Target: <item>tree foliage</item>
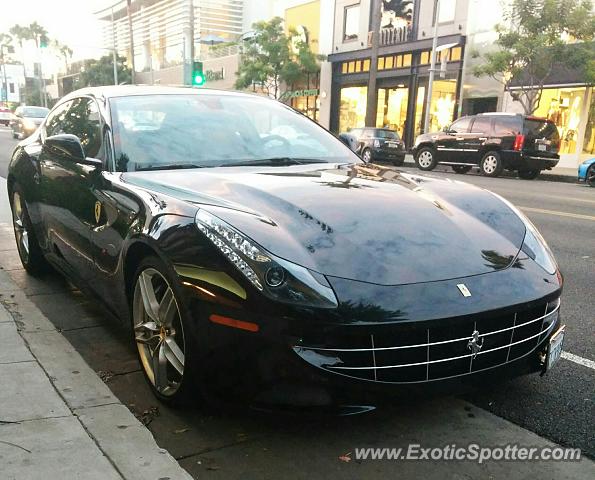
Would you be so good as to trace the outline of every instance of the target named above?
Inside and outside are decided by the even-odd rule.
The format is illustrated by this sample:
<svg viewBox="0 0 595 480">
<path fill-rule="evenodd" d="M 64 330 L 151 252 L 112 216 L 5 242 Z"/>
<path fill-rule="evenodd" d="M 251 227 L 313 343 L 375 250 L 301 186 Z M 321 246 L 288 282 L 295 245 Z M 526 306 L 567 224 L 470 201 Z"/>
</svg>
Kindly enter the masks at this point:
<svg viewBox="0 0 595 480">
<path fill-rule="evenodd" d="M 296 31 L 292 30 L 286 36 L 283 25 L 283 18 L 275 17 L 269 21 L 261 21 L 254 24 L 254 35 L 249 39 L 245 41 L 244 50 L 241 57 L 241 63 L 238 70 L 235 88 L 241 89 L 258 87 L 263 89 L 269 96 L 278 99 L 285 87 L 304 80 L 308 74 L 319 72 L 319 61 L 322 57 L 313 53 L 310 48 L 308 43 L 301 38 Z"/>
<path fill-rule="evenodd" d="M 75 88 L 81 88 L 91 86 L 114 85 L 113 66 L 113 59 L 111 55 L 107 55 L 100 58 L 99 60 L 95 59 L 85 60 L 77 81 L 75 83 Z M 125 83 L 130 83 L 131 79 L 131 70 L 125 65 L 126 58 L 121 56 L 117 56 L 117 65 L 118 81 L 120 84 Z"/>
<path fill-rule="evenodd" d="M 484 62 L 473 70 L 476 76 L 489 76 L 501 82 L 509 92 L 512 83 L 519 89 L 510 92 L 513 99 L 520 102 L 526 114 L 532 114 L 539 106 L 545 82 L 555 67 L 581 68 L 587 83 L 595 82 L 595 46 L 594 42 L 595 24 L 592 0 L 512 0 L 505 10 L 504 18 L 505 24 L 496 25 L 498 50 L 483 55 Z"/>
</svg>

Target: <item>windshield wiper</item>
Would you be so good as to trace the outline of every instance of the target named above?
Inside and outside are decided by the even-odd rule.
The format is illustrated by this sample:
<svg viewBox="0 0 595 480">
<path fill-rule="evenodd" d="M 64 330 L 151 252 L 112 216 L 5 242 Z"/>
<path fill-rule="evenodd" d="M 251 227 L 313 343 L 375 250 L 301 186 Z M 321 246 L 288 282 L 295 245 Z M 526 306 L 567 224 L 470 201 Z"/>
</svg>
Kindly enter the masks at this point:
<svg viewBox="0 0 595 480">
<path fill-rule="evenodd" d="M 136 171 L 164 170 L 186 169 L 199 168 L 205 168 L 212 167 L 212 165 L 202 165 L 187 163 L 174 163 L 170 164 L 152 164 L 141 166 L 137 166 L 135 170 Z"/>
<path fill-rule="evenodd" d="M 222 164 L 219 166 L 223 167 L 244 166 L 277 166 L 298 165 L 314 163 L 327 163 L 326 161 L 313 159 L 288 157 L 270 157 L 272 158 L 259 159 L 255 159 Z"/>
</svg>

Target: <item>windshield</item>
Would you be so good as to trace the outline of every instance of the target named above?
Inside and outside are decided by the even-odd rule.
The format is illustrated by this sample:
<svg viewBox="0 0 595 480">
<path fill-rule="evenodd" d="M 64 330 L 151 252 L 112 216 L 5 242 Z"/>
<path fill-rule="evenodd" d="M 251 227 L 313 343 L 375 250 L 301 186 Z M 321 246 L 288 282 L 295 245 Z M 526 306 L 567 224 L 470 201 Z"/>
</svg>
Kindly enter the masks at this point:
<svg viewBox="0 0 595 480">
<path fill-rule="evenodd" d="M 267 159 L 287 158 L 301 162 L 359 162 L 358 158 L 335 137 L 308 119 L 296 113 L 282 104 L 258 97 L 209 94 L 197 94 L 163 95 L 159 94 L 113 98 L 110 102 L 116 155 L 115 170 L 124 171 L 159 169 L 183 165 L 202 167 L 257 163 Z"/>
<path fill-rule="evenodd" d="M 375 136 L 378 138 L 389 139 L 393 139 L 398 140 L 399 138 L 396 132 L 389 130 L 377 130 Z"/>
<path fill-rule="evenodd" d="M 47 115 L 49 111 L 50 110 L 42 107 L 27 107 L 23 109 L 23 116 L 25 117 L 36 118 L 45 118 Z"/>
</svg>

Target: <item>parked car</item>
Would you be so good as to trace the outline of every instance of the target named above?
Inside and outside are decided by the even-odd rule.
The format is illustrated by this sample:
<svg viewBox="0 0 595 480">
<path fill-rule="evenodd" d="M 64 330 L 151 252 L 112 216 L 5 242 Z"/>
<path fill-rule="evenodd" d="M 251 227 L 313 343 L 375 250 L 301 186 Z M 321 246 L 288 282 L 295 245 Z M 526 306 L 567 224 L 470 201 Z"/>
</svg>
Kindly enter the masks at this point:
<svg viewBox="0 0 595 480">
<path fill-rule="evenodd" d="M 518 172 L 519 177 L 525 179 L 535 179 L 543 169 L 549 170 L 557 165 L 559 157 L 560 138 L 556 124 L 546 119 L 518 114 L 492 113 L 461 117 L 443 131 L 419 135 L 412 150 L 418 168 L 426 171 L 434 169 L 438 164 L 450 165 L 456 173 L 466 174 L 471 168 L 478 166 L 482 174 L 492 177 L 498 177 L 504 169 Z"/>
<path fill-rule="evenodd" d="M 584 182 L 590 186 L 595 188 L 595 157 L 590 159 L 586 160 L 578 167 L 578 178 L 579 182 Z"/>
<path fill-rule="evenodd" d="M 9 125 L 13 115 L 10 109 L 6 107 L 2 106 L 0 106 L 0 124 L 7 126 Z"/>
<path fill-rule="evenodd" d="M 30 106 L 19 106 L 15 111 L 11 124 L 13 138 L 17 138 L 22 139 L 26 138 L 32 134 L 44 120 L 50 110 L 44 107 Z"/>
<path fill-rule="evenodd" d="M 377 128 L 366 127 L 362 128 L 355 128 L 340 134 L 339 138 L 366 162 L 389 161 L 398 166 L 403 165 L 406 152 L 404 144 L 396 131 L 385 128 Z"/>
<path fill-rule="evenodd" d="M 82 89 L 63 97 L 34 134 L 16 146 L 9 165 L 7 185 L 18 252 L 25 270 L 34 276 L 50 263 L 131 327 L 141 367 L 154 394 L 163 401 L 240 398 L 261 405 L 305 406 L 368 405 L 378 396 L 438 385 L 443 389 L 466 383 L 489 384 L 494 378 L 549 370 L 560 357 L 564 335 L 560 314 L 562 275 L 545 241 L 524 214 L 498 195 L 466 183 L 410 175 L 363 161 L 327 131 L 285 105 L 263 97 L 236 92 L 164 87 L 117 86 Z"/>
</svg>

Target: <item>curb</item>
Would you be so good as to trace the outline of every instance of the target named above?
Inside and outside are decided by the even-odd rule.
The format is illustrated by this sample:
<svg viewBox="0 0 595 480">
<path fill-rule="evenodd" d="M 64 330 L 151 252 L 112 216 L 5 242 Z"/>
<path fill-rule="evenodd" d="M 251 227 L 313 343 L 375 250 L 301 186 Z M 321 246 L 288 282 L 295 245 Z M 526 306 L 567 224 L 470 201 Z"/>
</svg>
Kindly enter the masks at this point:
<svg viewBox="0 0 595 480">
<path fill-rule="evenodd" d="M 63 415 L 54 419 L 41 416 L 36 421 L 49 421 L 62 419 L 76 425 L 68 432 L 84 430 L 89 439 L 67 437 L 64 443 L 89 444 L 86 452 L 90 458 L 98 462 L 109 462 L 113 468 L 113 477 L 106 470 L 104 479 L 118 477 L 127 480 L 163 479 L 188 480 L 192 478 L 167 451 L 159 447 L 148 429 L 118 400 L 107 386 L 88 365 L 69 342 L 24 294 L 5 271 L 0 271 L 0 324 L 16 326 L 15 344 L 19 336 L 25 344 L 20 346 L 20 355 L 25 353 L 33 358 L 25 362 L 33 367 L 37 363 L 49 381 L 46 391 L 48 397 L 54 396 Z M 47 468 L 47 458 L 54 455 L 43 445 L 31 451 L 37 455 L 30 462 L 36 462 Z M 78 465 L 89 477 L 94 479 L 92 465 Z M 27 427 L 21 426 L 21 422 L 12 422 L 16 434 L 22 434 Z M 20 470 L 19 459 L 15 453 L 12 463 L 7 457 L 8 465 Z M 25 387 L 13 384 L 13 389 L 22 391 Z M 17 354 L 15 365 L 24 365 Z M 73 468 L 73 465 L 64 465 L 63 469 Z M 56 438 L 58 444 L 64 439 Z"/>
<path fill-rule="evenodd" d="M 537 179 L 538 180 L 565 183 L 570 183 L 579 184 L 577 176 L 573 176 L 552 172 L 554 171 L 543 171 Z M 431 172 L 442 173 L 453 173 L 448 166 L 440 165 Z M 402 167 L 418 170 L 416 164 L 406 160 Z M 505 172 L 501 178 L 519 178 L 514 174 Z M 420 174 L 430 173 L 419 170 Z M 460 176 L 464 178 L 464 175 Z"/>
</svg>

